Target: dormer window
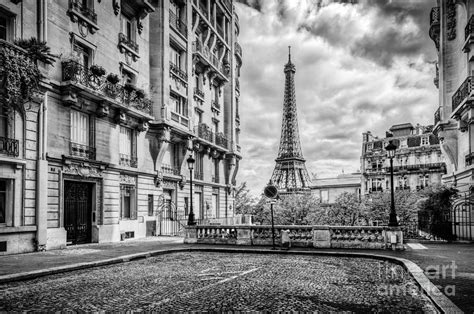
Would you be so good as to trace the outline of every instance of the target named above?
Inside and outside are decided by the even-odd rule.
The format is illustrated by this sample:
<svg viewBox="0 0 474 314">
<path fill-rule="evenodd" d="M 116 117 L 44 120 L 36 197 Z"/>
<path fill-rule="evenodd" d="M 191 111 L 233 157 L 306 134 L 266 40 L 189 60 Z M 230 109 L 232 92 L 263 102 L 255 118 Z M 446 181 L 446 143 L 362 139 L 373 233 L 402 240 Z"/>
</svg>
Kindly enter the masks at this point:
<svg viewBox="0 0 474 314">
<path fill-rule="evenodd" d="M 422 146 L 426 146 L 429 145 L 429 138 L 425 136 L 426 137 L 421 137 L 421 144 Z"/>
</svg>

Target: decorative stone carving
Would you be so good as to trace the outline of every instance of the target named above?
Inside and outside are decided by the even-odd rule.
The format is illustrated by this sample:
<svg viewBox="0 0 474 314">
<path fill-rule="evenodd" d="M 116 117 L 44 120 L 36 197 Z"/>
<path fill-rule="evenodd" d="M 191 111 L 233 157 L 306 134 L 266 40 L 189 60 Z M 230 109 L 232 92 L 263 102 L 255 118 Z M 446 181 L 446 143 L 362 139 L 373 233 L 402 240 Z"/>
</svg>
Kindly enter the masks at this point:
<svg viewBox="0 0 474 314">
<path fill-rule="evenodd" d="M 98 117 L 104 117 L 108 116 L 110 112 L 110 108 L 109 105 L 105 104 L 106 103 L 102 103 L 98 105 L 96 113 Z"/>
<path fill-rule="evenodd" d="M 138 131 L 143 132 L 148 130 L 149 129 L 149 125 L 148 122 L 144 121 L 140 121 L 140 122 L 137 127 Z"/>
<path fill-rule="evenodd" d="M 179 181 L 178 182 L 179 188 L 182 190 L 184 187 L 186 183 L 187 178 L 186 177 L 185 175 L 181 175 L 181 177 Z"/>
<path fill-rule="evenodd" d="M 78 99 L 77 98 L 77 94 L 71 90 L 69 88 L 61 97 L 61 99 L 64 105 L 67 106 L 77 104 Z"/>
<path fill-rule="evenodd" d="M 116 123 L 122 124 L 126 124 L 127 120 L 127 114 L 126 116 L 125 112 L 120 112 L 116 115 L 115 119 Z"/>
<path fill-rule="evenodd" d="M 120 177 L 120 184 L 136 185 L 136 177 L 124 174 L 121 174 Z"/>
<path fill-rule="evenodd" d="M 157 175 L 155 176 L 154 181 L 156 187 L 161 187 L 163 182 L 163 173 L 161 171 L 157 171 Z"/>
<path fill-rule="evenodd" d="M 120 0 L 113 0 L 113 6 L 114 14 L 117 15 L 119 14 L 120 10 Z"/>
<path fill-rule="evenodd" d="M 63 168 L 63 174 L 70 175 L 75 175 L 87 178 L 90 177 L 102 177 L 102 170 L 99 169 L 95 167 L 93 167 L 84 163 L 80 164 L 76 164 L 70 163 L 72 164 L 65 165 Z"/>
</svg>

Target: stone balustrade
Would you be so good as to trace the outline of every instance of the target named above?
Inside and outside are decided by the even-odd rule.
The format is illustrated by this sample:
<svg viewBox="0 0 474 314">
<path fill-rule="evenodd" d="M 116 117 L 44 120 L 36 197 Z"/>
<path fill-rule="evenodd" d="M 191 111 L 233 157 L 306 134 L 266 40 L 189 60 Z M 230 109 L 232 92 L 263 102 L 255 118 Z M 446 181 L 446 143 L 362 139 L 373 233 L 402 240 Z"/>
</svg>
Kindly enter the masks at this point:
<svg viewBox="0 0 474 314">
<path fill-rule="evenodd" d="M 280 246 L 281 240 L 281 235 L 283 231 L 288 232 L 292 247 L 335 248 L 354 249 L 379 249 L 394 248 L 399 249 L 403 248 L 403 234 L 400 228 L 396 228 L 373 226 L 292 226 L 279 225 L 274 227 L 275 231 L 275 244 Z M 227 244 L 257 246 L 272 246 L 272 230 L 271 226 L 265 225 L 217 225 L 198 225 L 186 227 L 186 232 L 185 243 L 211 244 Z"/>
</svg>

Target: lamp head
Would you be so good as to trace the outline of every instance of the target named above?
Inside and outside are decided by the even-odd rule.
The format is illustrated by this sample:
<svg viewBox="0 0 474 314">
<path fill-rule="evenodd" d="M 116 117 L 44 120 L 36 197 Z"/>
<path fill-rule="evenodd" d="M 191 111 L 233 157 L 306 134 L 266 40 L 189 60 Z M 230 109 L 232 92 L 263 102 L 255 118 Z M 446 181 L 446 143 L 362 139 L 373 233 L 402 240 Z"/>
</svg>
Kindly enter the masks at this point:
<svg viewBox="0 0 474 314">
<path fill-rule="evenodd" d="M 388 145 L 385 148 L 386 152 L 387 150 L 387 155 L 389 158 L 393 158 L 395 156 L 395 152 L 397 148 L 397 146 L 392 143 L 394 142 L 390 141 Z"/>
<path fill-rule="evenodd" d="M 186 161 L 187 161 L 188 166 L 189 170 L 193 170 L 194 166 L 195 160 L 192 156 L 193 155 L 189 155 L 189 156 Z"/>
</svg>

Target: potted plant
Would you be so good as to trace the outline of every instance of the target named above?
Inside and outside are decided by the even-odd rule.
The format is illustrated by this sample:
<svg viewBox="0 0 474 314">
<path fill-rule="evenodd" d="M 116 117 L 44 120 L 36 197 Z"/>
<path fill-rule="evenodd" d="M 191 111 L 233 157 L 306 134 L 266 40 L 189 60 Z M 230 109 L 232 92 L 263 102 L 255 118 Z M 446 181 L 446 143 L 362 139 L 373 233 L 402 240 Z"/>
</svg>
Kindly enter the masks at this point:
<svg viewBox="0 0 474 314">
<path fill-rule="evenodd" d="M 118 75 L 113 73 L 109 73 L 106 78 L 108 82 L 114 85 L 118 83 L 120 80 L 120 79 Z"/>
<path fill-rule="evenodd" d="M 136 89 L 135 94 L 137 99 L 144 99 L 145 97 L 145 91 L 142 89 Z"/>
<path fill-rule="evenodd" d="M 104 76 L 106 72 L 105 70 L 102 66 L 96 65 L 92 65 L 89 70 L 94 75 L 98 77 Z"/>
<path fill-rule="evenodd" d="M 51 50 L 47 43 L 43 41 L 39 41 L 33 37 L 29 39 L 19 39 L 14 42 L 14 44 L 26 50 L 30 58 L 42 62 L 47 65 L 53 65 L 58 56 L 51 53 Z"/>
<path fill-rule="evenodd" d="M 127 91 L 128 93 L 132 93 L 131 92 L 136 90 L 136 88 L 134 84 L 130 83 L 126 83 L 124 86 L 125 91 Z"/>
</svg>

